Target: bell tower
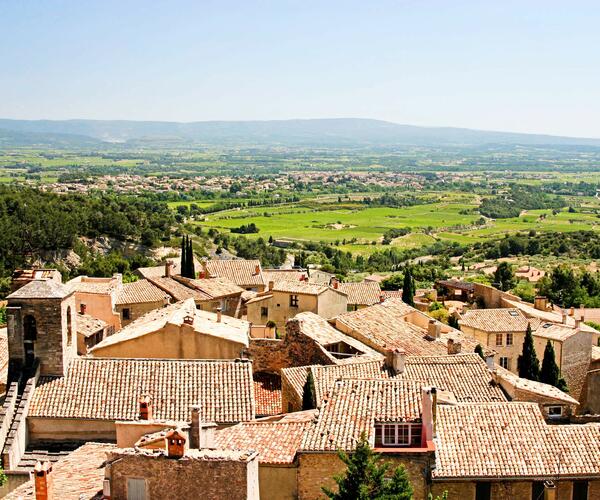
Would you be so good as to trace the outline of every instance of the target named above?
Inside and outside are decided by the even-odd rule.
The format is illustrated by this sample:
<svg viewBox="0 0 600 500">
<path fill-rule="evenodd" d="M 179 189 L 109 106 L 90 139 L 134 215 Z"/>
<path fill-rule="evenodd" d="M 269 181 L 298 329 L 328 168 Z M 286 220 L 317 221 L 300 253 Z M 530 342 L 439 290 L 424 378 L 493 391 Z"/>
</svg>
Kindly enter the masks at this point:
<svg viewBox="0 0 600 500">
<path fill-rule="evenodd" d="M 61 283 L 53 280 L 33 280 L 7 297 L 7 321 L 10 375 L 23 369 L 32 368 L 37 359 L 40 364 L 40 375 L 65 376 L 69 363 L 77 354 L 77 336 L 74 292 Z"/>
</svg>

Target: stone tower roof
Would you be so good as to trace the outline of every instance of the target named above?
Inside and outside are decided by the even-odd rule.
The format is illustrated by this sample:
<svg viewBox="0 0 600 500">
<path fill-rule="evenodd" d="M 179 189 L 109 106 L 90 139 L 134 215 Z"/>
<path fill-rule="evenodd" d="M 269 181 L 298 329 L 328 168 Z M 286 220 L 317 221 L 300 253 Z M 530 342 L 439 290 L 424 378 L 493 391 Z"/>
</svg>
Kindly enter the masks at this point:
<svg viewBox="0 0 600 500">
<path fill-rule="evenodd" d="M 28 283 L 8 296 L 7 299 L 62 299 L 74 293 L 63 284 L 53 280 L 35 280 Z"/>
</svg>

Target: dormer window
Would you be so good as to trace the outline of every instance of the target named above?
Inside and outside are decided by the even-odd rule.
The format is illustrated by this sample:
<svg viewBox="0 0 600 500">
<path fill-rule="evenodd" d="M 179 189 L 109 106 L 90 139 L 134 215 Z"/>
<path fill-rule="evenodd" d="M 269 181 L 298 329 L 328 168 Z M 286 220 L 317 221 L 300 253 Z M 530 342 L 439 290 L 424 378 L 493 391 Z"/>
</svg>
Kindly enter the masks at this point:
<svg viewBox="0 0 600 500">
<path fill-rule="evenodd" d="M 386 423 L 376 424 L 376 443 L 380 443 L 384 447 L 420 447 L 422 440 L 422 423 L 403 423 Z"/>
</svg>

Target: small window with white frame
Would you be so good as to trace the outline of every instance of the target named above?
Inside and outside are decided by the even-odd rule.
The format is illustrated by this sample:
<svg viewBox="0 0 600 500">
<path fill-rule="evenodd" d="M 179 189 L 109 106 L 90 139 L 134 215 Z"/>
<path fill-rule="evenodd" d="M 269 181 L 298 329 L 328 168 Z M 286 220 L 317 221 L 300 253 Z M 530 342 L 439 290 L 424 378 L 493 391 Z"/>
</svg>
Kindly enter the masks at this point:
<svg viewBox="0 0 600 500">
<path fill-rule="evenodd" d="M 500 366 L 505 369 L 510 370 L 510 359 L 507 357 L 500 357 Z"/>
<path fill-rule="evenodd" d="M 381 441 L 384 446 L 394 446 L 398 447 L 421 446 L 422 426 L 419 422 L 414 424 L 408 423 L 387 423 L 385 424 L 381 424 Z"/>
<path fill-rule="evenodd" d="M 547 409 L 547 413 L 549 418 L 561 418 L 563 413 L 562 414 L 563 410 L 562 406 L 556 405 L 552 406 L 548 406 Z"/>
</svg>

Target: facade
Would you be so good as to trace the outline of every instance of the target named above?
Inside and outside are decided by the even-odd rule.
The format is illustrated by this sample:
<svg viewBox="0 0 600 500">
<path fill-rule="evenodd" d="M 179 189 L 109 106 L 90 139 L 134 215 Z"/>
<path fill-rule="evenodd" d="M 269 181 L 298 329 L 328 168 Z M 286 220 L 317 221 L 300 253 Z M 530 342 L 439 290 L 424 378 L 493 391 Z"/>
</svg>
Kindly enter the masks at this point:
<svg viewBox="0 0 600 500">
<path fill-rule="evenodd" d="M 79 312 L 77 316 L 76 326 L 77 330 L 77 355 L 83 355 L 87 354 L 88 350 L 96 345 L 109 336 L 109 329 L 107 324 L 103 321 L 86 314 Z"/>
<path fill-rule="evenodd" d="M 197 309 L 192 298 L 150 312 L 134 321 L 115 334 L 107 338 L 91 349 L 90 354 L 95 357 L 128 358 L 212 359 L 237 359 L 248 345 L 250 326 L 248 322 L 217 313 L 208 312 Z"/>
<path fill-rule="evenodd" d="M 248 321 L 255 325 L 264 325 L 272 320 L 278 327 L 283 327 L 287 321 L 302 312 L 308 311 L 327 319 L 339 315 L 347 310 L 347 294 L 326 285 L 319 285 L 303 282 L 281 281 L 277 283 L 269 282 L 269 289 L 246 303 Z"/>
</svg>

